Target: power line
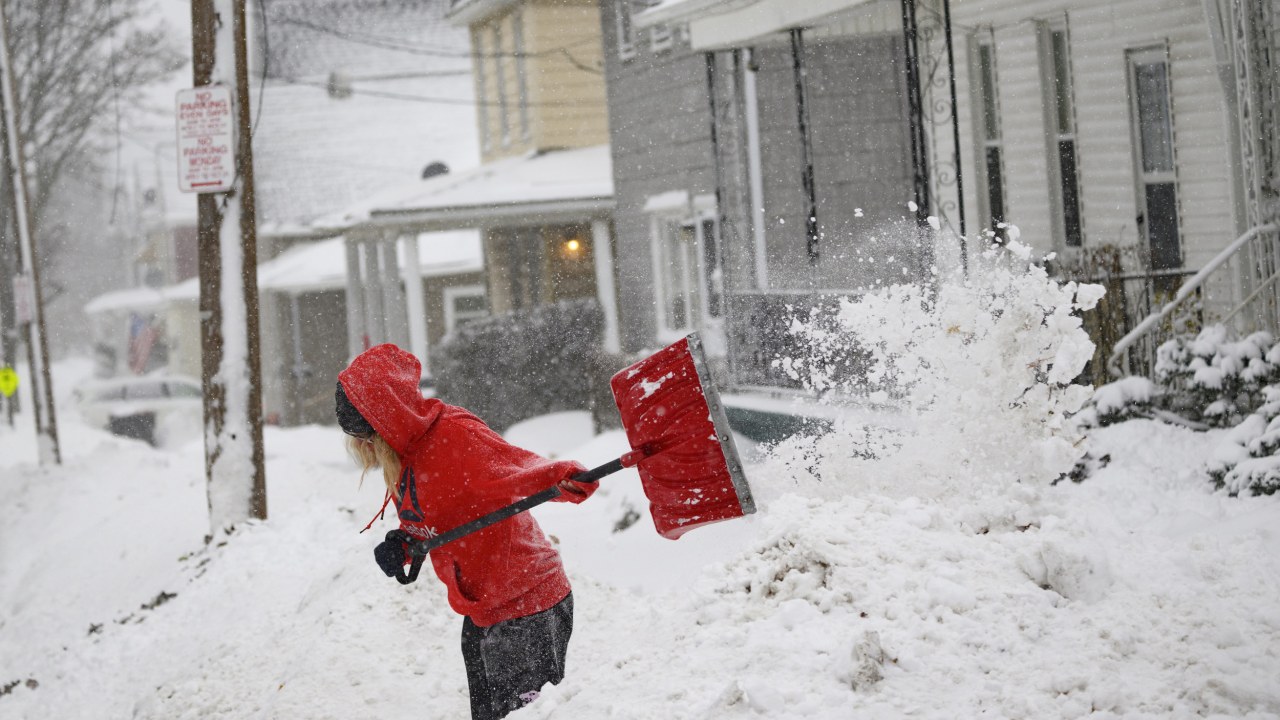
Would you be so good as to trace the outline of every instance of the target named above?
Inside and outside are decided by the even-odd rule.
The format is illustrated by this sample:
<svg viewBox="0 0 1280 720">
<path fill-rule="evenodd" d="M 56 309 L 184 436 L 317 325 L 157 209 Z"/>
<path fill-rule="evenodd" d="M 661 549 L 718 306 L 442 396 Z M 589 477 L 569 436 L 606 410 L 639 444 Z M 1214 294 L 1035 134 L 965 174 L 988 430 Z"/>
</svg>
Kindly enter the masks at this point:
<svg viewBox="0 0 1280 720">
<path fill-rule="evenodd" d="M 350 88 L 349 93 L 430 104 L 460 105 L 499 107 L 504 104 L 500 101 L 483 101 L 471 99 L 432 97 L 385 91 Z M 594 107 L 604 103 L 602 98 L 600 102 L 590 103 L 562 102 L 538 102 L 518 101 L 506 103 L 508 106 L 513 105 L 527 107 L 573 108 Z M 315 87 L 328 90 L 330 84 L 324 81 L 310 81 L 297 78 L 280 78 L 285 84 Z"/>
<path fill-rule="evenodd" d="M 412 54 L 436 57 L 470 59 L 533 58 L 565 53 L 570 49 L 598 40 L 593 36 L 587 36 L 569 44 L 537 52 L 511 53 L 500 52 L 490 53 L 477 53 L 471 50 L 457 49 L 443 49 L 421 45 L 386 36 L 382 36 L 337 29 L 320 24 L 296 18 L 278 18 L 277 23 L 294 25 L 339 38 L 353 43 Z"/>
</svg>

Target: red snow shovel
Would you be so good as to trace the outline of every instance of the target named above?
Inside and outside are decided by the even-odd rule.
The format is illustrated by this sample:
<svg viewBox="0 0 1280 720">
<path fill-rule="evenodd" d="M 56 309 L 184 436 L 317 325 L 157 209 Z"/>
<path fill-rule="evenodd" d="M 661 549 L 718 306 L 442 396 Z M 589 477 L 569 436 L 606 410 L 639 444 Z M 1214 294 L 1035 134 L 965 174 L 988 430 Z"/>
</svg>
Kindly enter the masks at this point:
<svg viewBox="0 0 1280 720">
<path fill-rule="evenodd" d="M 756 509 L 718 393 L 712 383 L 698 334 L 694 333 L 614 375 L 610 384 L 632 450 L 614 461 L 571 477 L 574 481 L 593 482 L 627 467 L 637 467 L 658 534 L 673 541 L 693 528 L 754 513 Z M 410 543 L 409 552 L 413 559 L 409 572 L 399 571 L 396 577 L 401 584 L 415 582 L 425 556 L 432 550 L 560 496 L 561 490 L 557 485 L 429 539 Z M 388 533 L 388 539 L 406 539 L 398 529 Z"/>
</svg>

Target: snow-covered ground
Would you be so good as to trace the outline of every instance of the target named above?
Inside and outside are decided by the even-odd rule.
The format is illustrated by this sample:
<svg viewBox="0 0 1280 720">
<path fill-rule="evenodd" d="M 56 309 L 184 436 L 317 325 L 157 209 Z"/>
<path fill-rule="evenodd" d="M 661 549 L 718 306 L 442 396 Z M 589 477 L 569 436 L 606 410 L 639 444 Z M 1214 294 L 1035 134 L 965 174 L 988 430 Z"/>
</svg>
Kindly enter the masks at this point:
<svg viewBox="0 0 1280 720">
<path fill-rule="evenodd" d="M 1212 491 L 1202 468 L 1222 434 L 1138 419 L 1084 434 L 1065 418 L 1078 411 L 1090 390 L 1070 383 L 1092 352 L 1078 315 L 1097 299 L 1097 287 L 1058 286 L 1013 250 L 975 255 L 976 270 L 929 293 L 898 287 L 846 304 L 835 328 L 811 330 L 814 355 L 786 367 L 798 379 L 847 392 L 822 353 L 853 342 L 870 354 L 863 379 L 872 411 L 838 421 L 827 435 L 743 450 L 759 513 L 692 532 L 674 543 L 656 536 L 634 471 L 607 478 L 590 502 L 534 510 L 561 551 L 575 589 L 576 620 L 566 679 L 516 716 L 533 719 L 735 720 L 745 718 L 1280 718 L 1280 496 L 1235 499 Z M 358 534 L 382 502 L 382 484 L 373 478 L 361 485 L 335 428 L 266 429 L 269 521 L 248 523 L 209 542 L 201 445 L 173 437 L 159 450 L 86 427 L 66 397 L 90 365 L 76 361 L 57 367 L 64 465 L 36 466 L 29 418 L 0 432 L 0 717 L 25 719 L 464 718 L 468 713 L 457 618 L 433 578 L 404 587 L 380 574 L 370 553 L 392 521 Z M 544 454 L 598 465 L 627 450 L 621 431 L 594 437 L 584 413 L 560 413 L 513 426 L 509 439 Z M 1054 483 L 1088 448 L 1095 472 L 1082 483 Z M 892 423 L 876 424 L 875 409 L 893 406 Z"/>
<path fill-rule="evenodd" d="M 539 509 L 540 521 L 558 540 L 575 587 L 577 618 L 567 680 L 518 716 L 534 718 L 579 718 L 1120 717 L 1280 717 L 1280 498 L 1232 498 L 1212 493 L 1197 472 L 1215 436 L 1140 420 L 1101 430 L 1092 438 L 1094 453 L 1112 461 L 1087 482 L 1009 493 L 990 527 L 974 530 L 970 513 L 930 498 L 812 492 L 775 457 L 757 455 L 747 470 L 763 507 L 757 516 L 693 532 L 675 543 L 659 539 L 645 518 L 619 533 L 612 530 L 629 508 L 644 510 L 638 479 L 631 474 L 609 479 L 591 503 Z M 69 403 L 60 408 L 66 460 L 60 468 L 37 467 L 28 456 L 29 423 L 0 428 L 0 690 L 0 716 L 7 718 L 465 718 L 465 682 L 458 644 L 460 620 L 447 609 L 441 587 L 429 578 L 405 588 L 381 575 L 369 552 L 390 521 L 358 535 L 381 500 L 380 483 L 358 479 L 334 429 L 315 427 L 266 431 L 270 517 L 206 548 L 207 523 L 200 444 L 158 449 L 86 428 Z M 555 416 L 519 428 L 516 435 L 531 447 L 596 464 L 625 449 L 619 433 L 592 438 L 581 417 Z M 64 381 L 84 372 L 84 364 L 63 364 Z"/>
</svg>

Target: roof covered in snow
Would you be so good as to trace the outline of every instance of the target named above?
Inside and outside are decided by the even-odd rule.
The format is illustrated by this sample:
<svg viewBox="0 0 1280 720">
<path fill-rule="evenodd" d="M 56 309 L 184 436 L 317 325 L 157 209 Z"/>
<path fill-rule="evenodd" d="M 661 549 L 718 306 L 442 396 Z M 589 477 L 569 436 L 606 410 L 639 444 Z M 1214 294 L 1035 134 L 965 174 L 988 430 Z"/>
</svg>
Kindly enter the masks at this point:
<svg viewBox="0 0 1280 720">
<path fill-rule="evenodd" d="M 84 305 L 84 312 L 91 315 L 114 311 L 121 311 L 126 312 L 152 310 L 160 307 L 165 303 L 166 299 L 161 290 L 147 287 L 139 287 L 108 292 L 94 298 Z"/>
<path fill-rule="evenodd" d="M 287 250 L 277 257 L 257 265 L 258 289 L 291 294 L 340 289 L 346 287 L 346 254 L 344 237 L 335 237 L 324 240 L 299 244 Z M 476 229 L 419 234 L 420 276 L 426 278 L 476 272 L 483 270 L 483 257 L 480 233 Z M 105 293 L 85 305 L 85 312 L 91 314 L 113 311 L 129 312 L 155 310 L 172 301 L 193 301 L 199 297 L 199 278 L 192 278 L 162 289 L 138 288 Z M 405 262 L 404 247 L 398 247 L 401 268 Z"/>
<path fill-rule="evenodd" d="M 721 49 L 747 46 L 776 33 L 794 28 L 811 27 L 826 18 L 876 3 L 884 3 L 882 0 L 763 0 L 663 0 L 655 6 L 635 15 L 634 22 L 640 28 L 663 24 L 688 24 L 691 44 L 695 50 Z"/>
<path fill-rule="evenodd" d="M 512 5 L 516 4 L 518 0 L 449 0 L 449 7 L 448 16 L 451 21 L 460 25 L 469 24 L 499 12 Z"/>
<path fill-rule="evenodd" d="M 317 242 L 301 244 L 258 266 L 258 282 L 261 290 L 294 293 L 344 288 L 346 284 L 346 251 L 344 238 L 339 237 Z M 419 236 L 420 276 L 431 277 L 480 271 L 483 267 L 483 262 L 479 232 L 473 229 L 438 233 L 425 233 Z M 404 247 L 399 247 L 399 260 L 402 267 L 405 261 Z"/>
<path fill-rule="evenodd" d="M 359 225 L 394 226 L 410 225 L 424 229 L 474 227 L 506 218 L 527 218 L 576 213 L 580 218 L 610 211 L 613 204 L 613 184 L 611 158 L 608 145 L 552 151 L 493 161 L 469 171 L 447 174 L 389 189 L 339 215 L 320 221 L 338 227 Z"/>
</svg>

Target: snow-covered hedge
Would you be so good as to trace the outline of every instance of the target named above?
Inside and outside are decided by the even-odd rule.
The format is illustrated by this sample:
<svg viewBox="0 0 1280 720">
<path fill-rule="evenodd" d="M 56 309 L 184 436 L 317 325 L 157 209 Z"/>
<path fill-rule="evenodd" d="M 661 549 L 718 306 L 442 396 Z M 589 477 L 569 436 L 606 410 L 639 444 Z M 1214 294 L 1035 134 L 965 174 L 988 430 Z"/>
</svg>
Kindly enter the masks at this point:
<svg viewBox="0 0 1280 720">
<path fill-rule="evenodd" d="M 1195 335 L 1175 338 L 1162 344 L 1157 350 L 1155 382 L 1139 377 L 1128 377 L 1099 388 L 1079 418 L 1084 427 L 1103 426 L 1135 417 L 1174 417 L 1188 420 L 1192 426 L 1230 428 L 1205 469 L 1215 486 L 1232 494 L 1271 494 L 1280 490 L 1280 378 L 1280 342 L 1269 332 L 1257 332 L 1238 340 L 1223 326 L 1214 324 Z"/>
<path fill-rule="evenodd" d="M 1264 402 L 1263 388 L 1280 380 L 1280 345 L 1270 332 L 1256 332 L 1241 340 L 1233 340 L 1225 326 L 1215 325 L 1204 329 L 1195 338 L 1179 337 L 1163 343 L 1157 350 L 1156 379 L 1163 387 L 1167 405 L 1170 409 L 1215 427 L 1233 427 Z"/>
<path fill-rule="evenodd" d="M 603 316 L 594 299 L 578 299 L 466 323 L 445 339 L 432 357 L 438 395 L 448 402 L 467 408 L 499 431 L 529 417 L 564 410 L 590 409 L 593 383 L 589 379 L 597 367 Z"/>
<path fill-rule="evenodd" d="M 1087 405 L 1075 418 L 1084 427 L 1102 427 L 1137 417 L 1150 417 L 1150 412 L 1158 392 L 1155 383 L 1144 377 L 1132 376 L 1098 387 L 1094 392 Z"/>
<path fill-rule="evenodd" d="M 1232 495 L 1244 494 L 1267 495 L 1280 491 L 1280 384 L 1267 387 L 1262 392 L 1266 400 L 1259 409 L 1230 430 L 1215 450 L 1208 466 L 1209 477 L 1219 489 L 1225 489 Z"/>
</svg>

